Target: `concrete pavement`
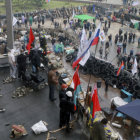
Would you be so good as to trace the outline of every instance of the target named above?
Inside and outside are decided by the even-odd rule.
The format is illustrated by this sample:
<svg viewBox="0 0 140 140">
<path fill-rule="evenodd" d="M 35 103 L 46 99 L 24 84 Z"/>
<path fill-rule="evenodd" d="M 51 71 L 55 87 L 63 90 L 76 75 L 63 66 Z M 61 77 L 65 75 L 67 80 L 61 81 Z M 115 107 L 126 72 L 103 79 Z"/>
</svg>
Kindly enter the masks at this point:
<svg viewBox="0 0 140 140">
<path fill-rule="evenodd" d="M 33 92 L 26 96 L 19 98 L 12 99 L 12 92 L 18 87 L 22 85 L 21 81 L 15 80 L 17 81 L 9 84 L 2 84 L 2 80 L 6 77 L 9 76 L 9 69 L 3 68 L 5 69 L 0 69 L 0 86 L 1 90 L 0 92 L 3 96 L 4 97 L 0 97 L 0 107 L 4 108 L 7 110 L 5 112 L 1 113 L 0 114 L 0 125 L 1 123 L 0 132 L 0 139 L 5 140 L 10 140 L 10 137 L 9 139 L 11 129 L 11 125 L 15 124 L 19 124 L 24 125 L 28 132 L 28 135 L 20 139 L 29 140 L 46 140 L 47 134 L 48 133 L 43 133 L 39 135 L 34 135 L 31 129 L 31 126 L 41 120 L 46 121 L 48 124 L 48 130 L 55 130 L 59 128 L 59 103 L 58 94 L 56 94 L 57 99 L 54 103 L 50 102 L 49 97 L 49 91 L 48 87 L 37 92 Z M 74 128 L 75 129 L 70 132 L 72 133 L 67 133 L 63 130 L 59 132 L 52 135 L 50 136 L 55 136 L 59 140 L 86 140 L 87 138 L 82 132 L 82 130 L 78 123 L 75 123 Z"/>
</svg>

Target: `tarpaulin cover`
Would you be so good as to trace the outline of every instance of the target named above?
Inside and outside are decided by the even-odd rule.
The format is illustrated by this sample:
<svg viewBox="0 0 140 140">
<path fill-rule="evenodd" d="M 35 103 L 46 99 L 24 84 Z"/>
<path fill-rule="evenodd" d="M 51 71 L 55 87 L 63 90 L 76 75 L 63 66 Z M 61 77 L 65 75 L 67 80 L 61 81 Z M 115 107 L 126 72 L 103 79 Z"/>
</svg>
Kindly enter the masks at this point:
<svg viewBox="0 0 140 140">
<path fill-rule="evenodd" d="M 116 110 L 124 114 L 137 121 L 140 123 L 140 99 L 137 99 L 123 106 L 116 108 Z"/>
<path fill-rule="evenodd" d="M 86 15 L 75 15 L 74 18 L 78 18 L 78 19 L 83 21 L 86 20 L 91 19 L 95 19 L 95 17 L 93 17 Z"/>
<path fill-rule="evenodd" d="M 139 27 L 139 21 L 137 20 L 131 20 L 131 21 L 133 24 L 135 29 L 138 29 Z"/>
<path fill-rule="evenodd" d="M 64 45 L 62 44 L 56 44 L 54 48 L 54 51 L 57 53 L 63 52 L 64 50 Z"/>
</svg>

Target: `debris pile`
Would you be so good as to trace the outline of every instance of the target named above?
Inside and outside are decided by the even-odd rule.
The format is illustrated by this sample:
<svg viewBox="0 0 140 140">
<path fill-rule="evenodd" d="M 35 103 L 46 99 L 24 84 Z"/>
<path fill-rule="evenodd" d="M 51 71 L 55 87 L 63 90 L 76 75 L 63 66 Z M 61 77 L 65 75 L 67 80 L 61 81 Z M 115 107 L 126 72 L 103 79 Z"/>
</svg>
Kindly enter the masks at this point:
<svg viewBox="0 0 140 140">
<path fill-rule="evenodd" d="M 15 81 L 16 80 L 11 77 L 8 77 L 3 80 L 3 84 L 6 84 L 11 83 Z"/>
<path fill-rule="evenodd" d="M 12 97 L 13 98 L 17 98 L 15 97 L 19 98 L 27 95 L 35 90 L 36 89 L 28 88 L 30 87 L 21 86 L 23 87 L 19 87 L 13 92 Z M 38 90 L 45 88 L 48 84 L 47 82 L 45 83 L 46 82 L 42 83 L 39 85 L 38 85 L 37 89 L 38 87 Z"/>
</svg>

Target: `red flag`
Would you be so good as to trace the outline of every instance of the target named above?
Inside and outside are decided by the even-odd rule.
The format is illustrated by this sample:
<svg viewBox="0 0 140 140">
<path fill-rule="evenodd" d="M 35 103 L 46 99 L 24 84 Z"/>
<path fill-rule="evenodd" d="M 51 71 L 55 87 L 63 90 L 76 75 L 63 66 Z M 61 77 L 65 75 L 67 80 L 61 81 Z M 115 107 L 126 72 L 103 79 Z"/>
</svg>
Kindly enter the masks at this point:
<svg viewBox="0 0 140 140">
<path fill-rule="evenodd" d="M 99 103 L 97 91 L 97 87 L 95 85 L 94 90 L 94 92 L 92 97 L 92 101 L 93 107 L 91 111 L 92 113 L 92 118 L 94 118 L 95 114 L 95 112 L 100 111 L 101 111 L 101 108 Z"/>
<path fill-rule="evenodd" d="M 73 76 L 74 89 L 75 91 L 77 87 L 79 84 L 80 86 L 80 79 L 78 74 L 79 66 L 79 64 Z"/>
<path fill-rule="evenodd" d="M 35 38 L 32 31 L 32 30 L 31 26 L 30 28 L 29 41 L 29 42 L 26 47 L 27 51 L 28 49 L 28 55 L 30 53 L 31 45 L 33 42 Z"/>
<path fill-rule="evenodd" d="M 79 64 L 73 76 L 73 81 L 72 81 L 74 84 L 74 109 L 76 112 L 76 107 L 78 95 L 82 90 L 81 88 L 79 74 L 78 76 Z"/>
</svg>

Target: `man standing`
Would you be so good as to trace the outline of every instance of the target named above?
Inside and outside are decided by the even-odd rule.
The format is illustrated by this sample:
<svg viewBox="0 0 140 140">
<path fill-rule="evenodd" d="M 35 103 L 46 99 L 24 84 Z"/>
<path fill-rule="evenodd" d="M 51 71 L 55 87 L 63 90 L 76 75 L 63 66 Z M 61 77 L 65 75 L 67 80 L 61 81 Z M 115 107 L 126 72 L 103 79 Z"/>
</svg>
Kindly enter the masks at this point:
<svg viewBox="0 0 140 140">
<path fill-rule="evenodd" d="M 91 128 L 90 135 L 90 140 L 107 140 L 106 131 L 105 133 L 105 128 L 104 128 L 108 121 L 106 120 L 108 119 L 102 119 L 100 123 L 100 121 L 98 121 L 94 123 L 93 124 L 93 128 Z"/>
<path fill-rule="evenodd" d="M 117 49 L 117 56 L 119 56 L 121 52 L 121 48 L 119 46 Z"/>
<path fill-rule="evenodd" d="M 112 46 L 112 35 L 111 33 L 108 37 L 110 46 Z"/>
<path fill-rule="evenodd" d="M 89 30 L 89 36 L 88 40 L 91 38 L 92 34 L 92 30 Z"/>
<path fill-rule="evenodd" d="M 140 48 L 140 36 L 138 39 L 138 48 Z"/>
<path fill-rule="evenodd" d="M 70 127 L 69 124 L 71 113 L 74 113 L 74 104 L 72 100 L 72 92 L 71 91 L 67 91 L 66 93 L 66 97 L 62 98 L 60 102 L 60 120 L 59 127 L 61 127 L 65 125 L 67 126 L 67 131 L 68 131 Z"/>
<path fill-rule="evenodd" d="M 119 34 L 116 34 L 114 44 L 115 42 L 115 46 L 117 44 L 119 36 L 117 35 Z"/>
<path fill-rule="evenodd" d="M 103 50 L 102 46 L 101 45 L 99 52 L 100 53 L 100 57 L 102 60 Z"/>
<path fill-rule="evenodd" d="M 61 90 L 59 92 L 59 99 L 61 102 L 61 99 L 66 98 L 66 92 L 68 87 L 67 84 L 62 84 L 61 86 Z"/>
<path fill-rule="evenodd" d="M 37 50 L 34 50 L 34 51 L 31 62 L 32 62 L 33 67 L 33 71 L 34 73 L 38 73 L 38 72 L 40 65 L 40 56 Z"/>
<path fill-rule="evenodd" d="M 126 42 L 123 42 L 123 54 L 126 54 Z"/>
<path fill-rule="evenodd" d="M 132 57 L 134 53 L 133 47 L 130 51 L 130 57 Z"/>
<path fill-rule="evenodd" d="M 121 17 L 121 22 L 123 28 L 124 20 L 124 14 L 122 14 Z"/>
<path fill-rule="evenodd" d="M 108 82 L 109 81 L 105 80 L 105 92 L 109 91 L 108 90 Z"/>
<path fill-rule="evenodd" d="M 44 15 L 43 14 L 41 19 L 42 21 L 42 25 L 44 25 L 45 19 Z"/>
<path fill-rule="evenodd" d="M 131 33 L 129 33 L 129 44 L 132 42 L 132 38 L 133 34 Z"/>
<path fill-rule="evenodd" d="M 127 42 L 127 31 L 124 35 L 124 42 Z"/>
<path fill-rule="evenodd" d="M 18 55 L 17 59 L 18 69 L 18 78 L 22 78 L 21 77 L 23 78 L 23 76 L 26 70 L 26 56 L 22 53 L 24 53 L 22 49 L 21 51 L 21 53 L 22 54 Z"/>
<path fill-rule="evenodd" d="M 105 29 L 107 25 L 107 20 L 105 20 Z"/>
<path fill-rule="evenodd" d="M 30 16 L 29 19 L 29 23 L 31 27 L 32 25 L 33 19 L 31 14 Z"/>
<path fill-rule="evenodd" d="M 133 44 L 135 41 L 136 34 L 134 32 L 132 38 L 133 36 Z"/>
<path fill-rule="evenodd" d="M 109 48 L 109 41 L 107 41 L 105 45 L 105 49 Z"/>
<path fill-rule="evenodd" d="M 25 27 L 27 27 L 27 21 L 28 23 L 27 17 L 25 17 Z"/>
<path fill-rule="evenodd" d="M 26 23 L 25 22 L 25 18 L 23 14 L 22 16 L 22 24 Z"/>
<path fill-rule="evenodd" d="M 123 31 L 120 29 L 119 30 L 119 35 L 120 37 Z"/>
<path fill-rule="evenodd" d="M 58 83 L 58 79 L 56 75 L 56 68 L 52 65 L 51 69 L 48 73 L 48 77 L 49 91 L 49 98 L 52 102 L 56 100 L 55 96 L 54 98 L 55 87 Z"/>
<path fill-rule="evenodd" d="M 111 25 L 111 20 L 109 18 L 108 27 L 109 29 Z"/>
<path fill-rule="evenodd" d="M 16 63 L 14 53 L 14 49 L 12 49 L 9 54 L 8 56 L 9 60 L 10 70 L 10 76 L 15 79 L 16 77 L 16 72 L 17 68 L 16 67 Z"/>
</svg>

